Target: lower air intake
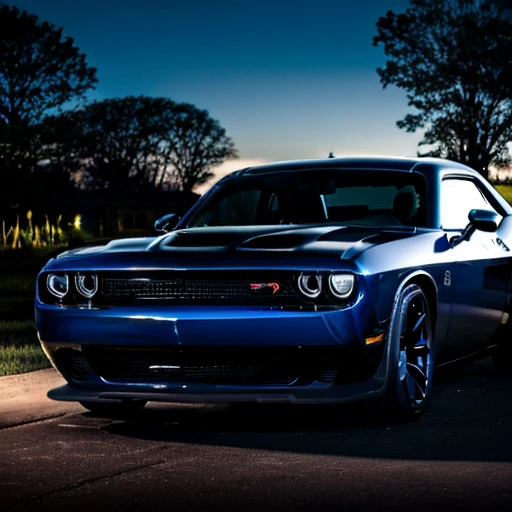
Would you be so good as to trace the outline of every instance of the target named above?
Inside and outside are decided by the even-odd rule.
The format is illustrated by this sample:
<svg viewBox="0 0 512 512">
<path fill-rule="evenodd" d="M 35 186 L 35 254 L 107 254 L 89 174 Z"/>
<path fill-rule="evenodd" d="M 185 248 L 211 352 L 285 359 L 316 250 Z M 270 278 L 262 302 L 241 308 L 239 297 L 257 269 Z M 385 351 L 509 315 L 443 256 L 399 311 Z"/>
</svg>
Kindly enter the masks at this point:
<svg viewBox="0 0 512 512">
<path fill-rule="evenodd" d="M 102 378 L 114 383 L 141 382 L 166 382 L 232 385 L 289 386 L 294 384 L 316 381 L 324 383 L 332 383 L 337 373 L 335 359 L 296 348 L 279 349 L 275 348 L 250 348 L 218 347 L 213 350 L 205 347 L 188 347 L 183 350 L 135 348 L 127 348 L 90 346 L 82 348 L 91 366 Z"/>
<path fill-rule="evenodd" d="M 68 381 L 73 381 L 82 382 L 87 380 L 89 376 L 89 366 L 83 354 L 77 350 L 64 348 L 66 349 L 59 349 L 55 354 L 55 358 L 56 366 Z"/>
</svg>

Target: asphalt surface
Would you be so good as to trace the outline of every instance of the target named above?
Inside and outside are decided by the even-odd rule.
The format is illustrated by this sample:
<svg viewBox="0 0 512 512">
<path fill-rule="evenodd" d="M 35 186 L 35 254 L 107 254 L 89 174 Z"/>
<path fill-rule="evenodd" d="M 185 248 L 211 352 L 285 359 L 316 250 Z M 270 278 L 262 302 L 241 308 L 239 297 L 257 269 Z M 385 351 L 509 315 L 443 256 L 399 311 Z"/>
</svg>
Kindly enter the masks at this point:
<svg viewBox="0 0 512 512">
<path fill-rule="evenodd" d="M 357 510 L 512 510 L 512 378 L 496 375 L 489 361 L 481 361 L 443 376 L 437 375 L 431 405 L 422 420 L 408 425 L 372 424 L 359 417 L 349 407 L 315 406 L 269 406 L 237 407 L 200 405 L 152 404 L 129 419 L 96 418 L 76 404 L 52 402 L 44 397 L 47 389 L 62 382 L 52 369 L 0 379 L 0 511 L 159 510 L 242 510 L 246 511 Z"/>
</svg>

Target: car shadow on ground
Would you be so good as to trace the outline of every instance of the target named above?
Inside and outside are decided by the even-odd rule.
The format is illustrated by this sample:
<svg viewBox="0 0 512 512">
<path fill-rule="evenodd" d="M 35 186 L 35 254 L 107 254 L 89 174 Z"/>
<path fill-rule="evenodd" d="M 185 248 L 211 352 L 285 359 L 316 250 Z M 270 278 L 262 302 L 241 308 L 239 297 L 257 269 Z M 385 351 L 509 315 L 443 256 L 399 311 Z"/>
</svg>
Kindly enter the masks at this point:
<svg viewBox="0 0 512 512">
<path fill-rule="evenodd" d="M 198 444 L 345 456 L 399 459 L 512 462 L 512 444 L 509 440 L 512 429 L 512 378 L 496 374 L 489 360 L 441 372 L 437 375 L 429 408 L 420 420 L 410 424 L 396 424 L 371 421 L 357 413 L 353 406 L 293 405 L 270 404 L 246 406 L 211 405 L 183 406 L 174 404 L 150 405 L 132 417 L 109 422 L 101 428 L 112 435 L 163 442 Z"/>
</svg>

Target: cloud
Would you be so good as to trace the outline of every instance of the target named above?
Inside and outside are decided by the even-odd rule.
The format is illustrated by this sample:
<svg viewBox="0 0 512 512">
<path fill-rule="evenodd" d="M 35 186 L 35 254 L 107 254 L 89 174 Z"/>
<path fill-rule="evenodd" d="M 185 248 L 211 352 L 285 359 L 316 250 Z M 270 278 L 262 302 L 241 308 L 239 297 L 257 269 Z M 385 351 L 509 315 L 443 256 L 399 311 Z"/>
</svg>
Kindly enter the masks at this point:
<svg viewBox="0 0 512 512">
<path fill-rule="evenodd" d="M 227 161 L 211 170 L 216 174 L 211 180 L 204 184 L 198 186 L 194 188 L 194 192 L 202 194 L 208 190 L 218 181 L 223 177 L 232 172 L 251 166 L 260 165 L 268 162 L 264 160 L 254 159 L 233 159 Z"/>
</svg>

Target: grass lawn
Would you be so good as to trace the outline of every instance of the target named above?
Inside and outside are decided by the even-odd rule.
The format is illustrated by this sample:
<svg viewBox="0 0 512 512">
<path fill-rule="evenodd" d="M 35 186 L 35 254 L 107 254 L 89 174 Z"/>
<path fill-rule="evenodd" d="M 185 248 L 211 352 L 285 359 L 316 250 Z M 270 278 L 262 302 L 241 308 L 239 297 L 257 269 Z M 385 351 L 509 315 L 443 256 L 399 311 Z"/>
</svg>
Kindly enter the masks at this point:
<svg viewBox="0 0 512 512">
<path fill-rule="evenodd" d="M 5 295 L 24 294 L 29 294 L 34 295 L 35 291 L 36 278 L 35 274 L 16 272 L 18 273 L 10 272 L 4 274 L 0 274 L 0 295 L 7 296 Z"/>
<path fill-rule="evenodd" d="M 42 350 L 40 346 L 26 345 L 0 345 L 0 377 L 10 375 L 25 373 L 41 369 L 49 368 L 51 365 L 48 359 Z"/>
<path fill-rule="evenodd" d="M 31 274 L 15 273 L 8 273 L 2 272 L 0 275 L 0 320 L 34 320 L 35 276 Z"/>
<path fill-rule="evenodd" d="M 2 264 L 0 268 L 0 376 L 23 373 L 50 367 L 51 366 L 40 345 L 37 336 L 34 320 L 34 307 L 35 285 L 38 269 L 37 265 L 16 265 L 2 260 Z M 17 251 L 8 251 L 13 254 Z"/>
<path fill-rule="evenodd" d="M 510 185 L 494 185 L 495 189 L 506 199 L 509 204 L 512 204 L 512 186 Z"/>
<path fill-rule="evenodd" d="M 40 345 L 38 340 L 34 322 L 26 320 L 22 321 L 0 321 L 0 376 L 24 373 L 45 368 L 49 368 L 51 365 Z"/>
</svg>

